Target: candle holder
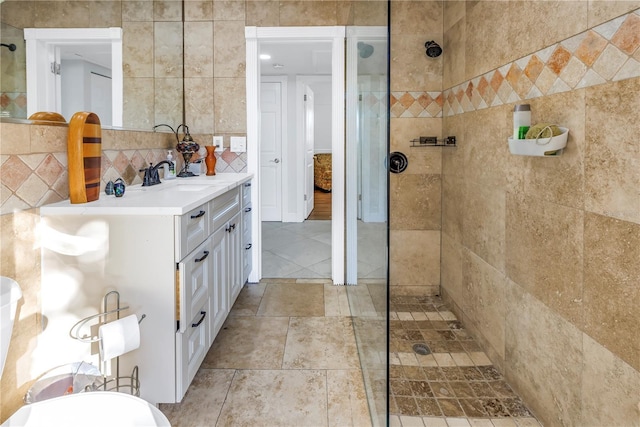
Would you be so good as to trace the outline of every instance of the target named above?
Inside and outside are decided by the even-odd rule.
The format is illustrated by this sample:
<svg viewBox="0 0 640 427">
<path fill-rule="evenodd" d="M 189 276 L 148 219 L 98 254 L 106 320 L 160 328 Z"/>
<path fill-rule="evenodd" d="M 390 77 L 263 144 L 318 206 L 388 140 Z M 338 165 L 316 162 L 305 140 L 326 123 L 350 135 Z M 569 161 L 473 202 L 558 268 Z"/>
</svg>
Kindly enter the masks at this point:
<svg viewBox="0 0 640 427">
<path fill-rule="evenodd" d="M 161 126 L 165 126 L 172 130 L 174 133 L 178 142 L 175 149 L 183 156 L 184 164 L 180 172 L 175 176 L 180 177 L 191 177 L 196 175 L 189 170 L 189 165 L 194 154 L 199 151 L 200 147 L 193 139 L 190 134 L 188 126 L 184 124 L 180 124 L 175 130 L 170 126 L 165 124 L 155 125 L 154 129 Z M 181 127 L 186 131 L 181 142 L 179 139 L 178 133 Z"/>
<path fill-rule="evenodd" d="M 189 171 L 189 167 L 190 161 L 194 153 L 193 151 L 183 151 L 185 152 L 181 152 L 184 161 L 184 165 L 180 172 L 175 176 L 180 177 L 189 177 L 196 176 L 191 172 Z"/>
</svg>

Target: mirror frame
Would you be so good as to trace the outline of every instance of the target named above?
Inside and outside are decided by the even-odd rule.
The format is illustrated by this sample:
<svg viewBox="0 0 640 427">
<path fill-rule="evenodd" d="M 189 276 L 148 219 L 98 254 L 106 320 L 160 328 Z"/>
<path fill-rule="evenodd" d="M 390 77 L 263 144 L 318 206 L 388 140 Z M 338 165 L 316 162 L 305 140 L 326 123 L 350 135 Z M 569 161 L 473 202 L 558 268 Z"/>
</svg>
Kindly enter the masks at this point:
<svg viewBox="0 0 640 427">
<path fill-rule="evenodd" d="M 122 42 L 123 30 L 119 27 L 111 27 L 109 28 L 24 28 L 24 34 L 26 45 L 27 99 L 27 118 L 38 111 L 58 111 L 55 94 L 59 94 L 59 85 L 56 81 L 56 75 L 50 71 L 50 64 L 54 61 L 53 50 L 56 46 L 68 44 L 90 44 L 94 43 L 111 44 L 112 101 L 112 127 L 123 127 L 123 63 Z"/>
</svg>

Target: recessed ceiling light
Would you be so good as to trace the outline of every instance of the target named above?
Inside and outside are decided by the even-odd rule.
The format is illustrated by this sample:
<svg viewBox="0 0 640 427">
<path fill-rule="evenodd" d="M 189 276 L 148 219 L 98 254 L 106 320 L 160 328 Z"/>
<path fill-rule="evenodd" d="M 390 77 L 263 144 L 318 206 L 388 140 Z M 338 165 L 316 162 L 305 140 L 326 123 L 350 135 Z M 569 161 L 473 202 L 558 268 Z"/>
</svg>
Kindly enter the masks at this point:
<svg viewBox="0 0 640 427">
<path fill-rule="evenodd" d="M 260 54 L 259 57 L 261 60 L 266 60 L 271 59 L 271 56 L 268 54 Z"/>
</svg>

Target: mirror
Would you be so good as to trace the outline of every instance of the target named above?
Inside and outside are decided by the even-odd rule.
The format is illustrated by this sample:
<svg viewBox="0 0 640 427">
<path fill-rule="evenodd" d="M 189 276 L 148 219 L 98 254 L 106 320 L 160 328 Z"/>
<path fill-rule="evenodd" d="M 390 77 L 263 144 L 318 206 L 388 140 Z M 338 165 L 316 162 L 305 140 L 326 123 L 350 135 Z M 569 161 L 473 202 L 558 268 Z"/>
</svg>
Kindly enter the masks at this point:
<svg viewBox="0 0 640 427">
<path fill-rule="evenodd" d="M 181 1 L 166 2 L 163 8 L 154 8 L 154 2 L 136 2 L 135 10 L 131 9 L 134 3 L 120 0 L 100 2 L 47 2 L 17 0 L 5 0 L 0 3 L 0 37 L 3 43 L 17 45 L 14 52 L 5 47 L 0 48 L 0 64 L 2 76 L 0 80 L 0 118 L 27 119 L 31 96 L 26 74 L 26 45 L 24 39 L 24 28 L 69 28 L 70 22 L 76 28 L 99 28 L 105 31 L 111 27 L 122 27 L 122 122 L 113 121 L 113 127 L 134 130 L 151 131 L 156 123 L 181 123 L 183 119 L 183 22 Z"/>
<path fill-rule="evenodd" d="M 41 29 L 28 28 L 23 31 L 26 42 L 26 72 L 28 92 L 27 97 L 27 117 L 31 120 L 36 112 L 58 112 L 68 121 L 76 111 L 90 111 L 96 113 L 100 119 L 102 126 L 115 127 L 122 127 L 123 90 L 122 47 L 122 28 L 99 28 Z"/>
<path fill-rule="evenodd" d="M 26 60 L 23 35 L 22 29 L 0 22 L 0 38 L 3 44 L 16 46 L 14 51 L 5 46 L 0 46 L 0 76 L 0 94 L 2 98 L 0 113 L 0 117 L 11 117 L 21 119 L 27 119 L 26 104 Z"/>
</svg>

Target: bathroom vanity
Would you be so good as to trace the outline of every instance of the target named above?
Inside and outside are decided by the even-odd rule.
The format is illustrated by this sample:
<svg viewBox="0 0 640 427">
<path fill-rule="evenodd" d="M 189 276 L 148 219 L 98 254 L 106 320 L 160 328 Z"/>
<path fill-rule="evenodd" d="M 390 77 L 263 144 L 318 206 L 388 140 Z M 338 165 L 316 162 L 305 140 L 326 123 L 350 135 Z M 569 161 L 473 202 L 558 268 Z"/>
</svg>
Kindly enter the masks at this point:
<svg viewBox="0 0 640 427">
<path fill-rule="evenodd" d="M 140 396 L 151 403 L 173 403 L 181 400 L 227 316 L 251 270 L 251 174 L 219 174 L 214 176 L 177 179 L 149 187 L 128 186 L 123 197 L 101 195 L 99 201 L 74 205 L 67 201 L 44 206 L 40 210 L 42 223 L 42 307 L 45 326 L 37 351 L 46 352 L 50 366 L 82 360 L 98 363 L 97 345 L 79 342 L 69 337 L 68 330 L 81 318 L 104 311 L 101 298 L 109 291 L 116 290 L 120 293 L 121 305 L 130 307 L 122 315 L 146 315 L 140 324 L 140 347 L 118 358 L 120 376 L 129 375 L 134 366 L 139 366 Z"/>
</svg>

